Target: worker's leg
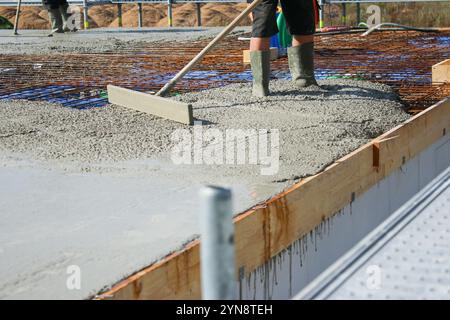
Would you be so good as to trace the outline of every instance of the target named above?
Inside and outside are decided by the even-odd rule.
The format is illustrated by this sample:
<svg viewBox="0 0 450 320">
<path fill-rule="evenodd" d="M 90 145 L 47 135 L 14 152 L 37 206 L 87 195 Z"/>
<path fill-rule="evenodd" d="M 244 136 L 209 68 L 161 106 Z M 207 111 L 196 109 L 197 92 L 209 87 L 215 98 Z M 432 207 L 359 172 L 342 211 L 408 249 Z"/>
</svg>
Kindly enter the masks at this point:
<svg viewBox="0 0 450 320">
<path fill-rule="evenodd" d="M 71 15 L 68 11 L 69 7 L 69 5 L 66 0 L 61 0 L 60 3 L 59 9 L 63 24 L 63 27 L 64 31 L 72 31 L 69 27 L 68 25 L 68 21 Z M 73 31 L 77 31 L 75 30 L 77 29 L 73 30 Z"/>
<path fill-rule="evenodd" d="M 44 0 L 43 3 L 44 7 L 47 9 L 51 25 L 52 33 L 55 32 L 60 33 L 64 32 L 63 29 L 63 25 L 61 15 L 59 9 L 59 3 L 55 0 Z"/>
<path fill-rule="evenodd" d="M 263 0 L 261 4 L 256 7 L 252 14 L 253 18 L 252 37 L 250 44 L 250 56 L 253 79 L 253 88 L 252 92 L 254 96 L 261 97 L 269 94 L 270 66 L 270 37 L 277 33 L 278 31 L 276 23 L 276 9 L 278 0 Z"/>
<path fill-rule="evenodd" d="M 293 38 L 292 45 L 293 47 L 300 46 L 300 45 L 312 42 L 314 42 L 314 35 L 294 35 Z"/>
<path fill-rule="evenodd" d="M 288 54 L 289 66 L 292 78 L 296 85 L 300 88 L 312 85 L 317 85 L 314 74 L 314 39 L 315 25 L 313 0 L 281 0 L 289 31 L 293 36 L 292 47 L 288 48 Z"/>
<path fill-rule="evenodd" d="M 252 37 L 250 41 L 250 51 L 262 51 L 269 50 L 270 48 L 270 37 L 263 37 L 265 38 L 257 37 Z"/>
<path fill-rule="evenodd" d="M 61 33 L 65 32 L 64 31 L 63 28 L 63 24 L 60 12 L 58 8 L 56 9 L 49 9 L 48 12 L 49 18 L 51 25 L 52 32 Z"/>
</svg>

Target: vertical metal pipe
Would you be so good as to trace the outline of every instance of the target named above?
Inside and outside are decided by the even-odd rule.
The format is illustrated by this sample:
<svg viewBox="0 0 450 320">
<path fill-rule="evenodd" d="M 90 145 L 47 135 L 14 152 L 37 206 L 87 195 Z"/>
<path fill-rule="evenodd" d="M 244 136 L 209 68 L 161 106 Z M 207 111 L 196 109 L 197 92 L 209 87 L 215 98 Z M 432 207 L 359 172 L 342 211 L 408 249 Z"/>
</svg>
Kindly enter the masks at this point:
<svg viewBox="0 0 450 320">
<path fill-rule="evenodd" d="M 84 29 L 88 29 L 89 28 L 88 15 L 88 2 L 87 0 L 83 0 L 83 11 L 84 25 Z"/>
<path fill-rule="evenodd" d="M 18 29 L 19 19 L 21 7 L 21 0 L 18 0 L 16 12 L 16 14 L 14 26 L 14 35 L 18 35 Z"/>
<path fill-rule="evenodd" d="M 117 4 L 118 14 L 118 27 L 122 27 L 123 26 L 122 19 L 122 4 L 120 3 Z"/>
<path fill-rule="evenodd" d="M 206 300 L 221 300 L 225 299 L 230 300 L 235 298 L 235 289 L 234 228 L 232 217 L 231 190 L 212 186 L 207 186 L 200 191 L 201 219 L 201 246 L 200 244 L 202 298 Z"/>
<path fill-rule="evenodd" d="M 138 3 L 138 27 L 140 27 L 140 29 L 143 25 L 143 16 L 142 7 L 142 3 Z"/>
<path fill-rule="evenodd" d="M 356 3 L 356 17 L 357 27 L 360 24 L 361 20 L 361 12 L 360 3 L 358 3 L 360 2 Z"/>
<path fill-rule="evenodd" d="M 202 25 L 201 16 L 201 5 L 200 3 L 196 3 L 197 19 L 197 25 L 200 27 Z"/>
<path fill-rule="evenodd" d="M 323 28 L 324 26 L 324 10 L 325 0 L 319 0 L 319 28 Z"/>
<path fill-rule="evenodd" d="M 168 26 L 171 27 L 173 26 L 173 15 L 172 4 L 172 0 L 167 0 L 168 8 Z"/>
</svg>

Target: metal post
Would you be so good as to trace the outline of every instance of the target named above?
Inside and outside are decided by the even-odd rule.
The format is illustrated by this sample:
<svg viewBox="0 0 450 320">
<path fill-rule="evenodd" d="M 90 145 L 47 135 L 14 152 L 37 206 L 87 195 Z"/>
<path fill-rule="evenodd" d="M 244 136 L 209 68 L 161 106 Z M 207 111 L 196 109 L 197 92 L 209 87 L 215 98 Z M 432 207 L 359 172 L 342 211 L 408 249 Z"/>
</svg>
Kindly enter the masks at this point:
<svg viewBox="0 0 450 320">
<path fill-rule="evenodd" d="M 230 300 L 235 298 L 235 288 L 234 229 L 232 217 L 231 191 L 220 187 L 209 186 L 204 188 L 200 191 L 201 211 L 201 247 L 200 245 L 202 298 L 206 300 Z"/>
<path fill-rule="evenodd" d="M 356 22 L 357 26 L 360 24 L 361 20 L 361 12 L 360 3 L 356 3 L 356 20 L 357 20 Z"/>
<path fill-rule="evenodd" d="M 84 29 L 88 29 L 89 28 L 88 15 L 88 2 L 87 0 L 83 0 L 83 11 L 84 25 Z"/>
<path fill-rule="evenodd" d="M 202 25 L 201 16 L 201 5 L 200 3 L 196 3 L 197 19 L 197 25 L 200 27 Z"/>
<path fill-rule="evenodd" d="M 346 3 L 342 3 L 342 22 L 345 26 L 346 24 Z"/>
<path fill-rule="evenodd" d="M 17 29 L 18 30 L 19 19 L 21 7 L 21 2 L 23 1 L 19 0 L 18 0 L 16 12 L 16 14 L 14 26 L 14 35 L 18 35 Z"/>
<path fill-rule="evenodd" d="M 325 0 L 319 0 L 319 27 L 321 30 L 324 26 L 324 10 Z"/>
<path fill-rule="evenodd" d="M 120 3 L 117 4 L 118 14 L 118 27 L 122 27 L 123 26 L 122 21 L 122 4 Z"/>
<path fill-rule="evenodd" d="M 140 29 L 143 25 L 143 16 L 142 7 L 142 3 L 138 3 L 138 27 L 140 27 Z"/>
<path fill-rule="evenodd" d="M 168 6 L 168 26 L 171 27 L 173 26 L 173 21 L 172 4 L 172 0 L 167 0 Z"/>
</svg>

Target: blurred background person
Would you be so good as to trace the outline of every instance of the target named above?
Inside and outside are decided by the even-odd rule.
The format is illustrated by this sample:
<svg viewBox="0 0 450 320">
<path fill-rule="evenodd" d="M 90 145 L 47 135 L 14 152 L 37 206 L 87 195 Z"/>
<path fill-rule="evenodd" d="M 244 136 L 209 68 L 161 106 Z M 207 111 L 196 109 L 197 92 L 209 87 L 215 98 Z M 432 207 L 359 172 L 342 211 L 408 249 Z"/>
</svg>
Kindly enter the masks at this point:
<svg viewBox="0 0 450 320">
<path fill-rule="evenodd" d="M 77 31 L 76 27 L 72 29 L 68 26 L 68 21 L 71 15 L 69 12 L 69 5 L 67 0 L 43 0 L 43 5 L 48 12 L 49 18 L 51 25 L 51 34 L 56 33 L 62 33 L 70 31 Z"/>
</svg>

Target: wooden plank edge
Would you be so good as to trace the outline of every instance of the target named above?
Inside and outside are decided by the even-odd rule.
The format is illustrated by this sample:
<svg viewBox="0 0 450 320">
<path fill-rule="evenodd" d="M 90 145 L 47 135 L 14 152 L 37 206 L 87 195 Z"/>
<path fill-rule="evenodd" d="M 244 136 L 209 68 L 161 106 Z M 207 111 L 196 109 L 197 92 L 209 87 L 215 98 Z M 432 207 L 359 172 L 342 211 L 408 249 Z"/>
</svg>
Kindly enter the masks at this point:
<svg viewBox="0 0 450 320">
<path fill-rule="evenodd" d="M 154 263 L 149 266 L 144 268 L 121 281 L 114 285 L 108 290 L 93 297 L 93 299 L 100 300 L 106 300 L 110 299 L 117 298 L 117 294 L 124 290 L 132 284 L 140 280 L 141 278 L 158 269 L 166 266 L 168 262 L 178 259 L 181 259 L 182 255 L 188 253 L 186 252 L 193 251 L 194 247 L 199 247 L 200 241 L 197 239 L 191 241 L 185 245 L 182 249 L 169 254 L 165 257 L 159 261 Z"/>
</svg>

